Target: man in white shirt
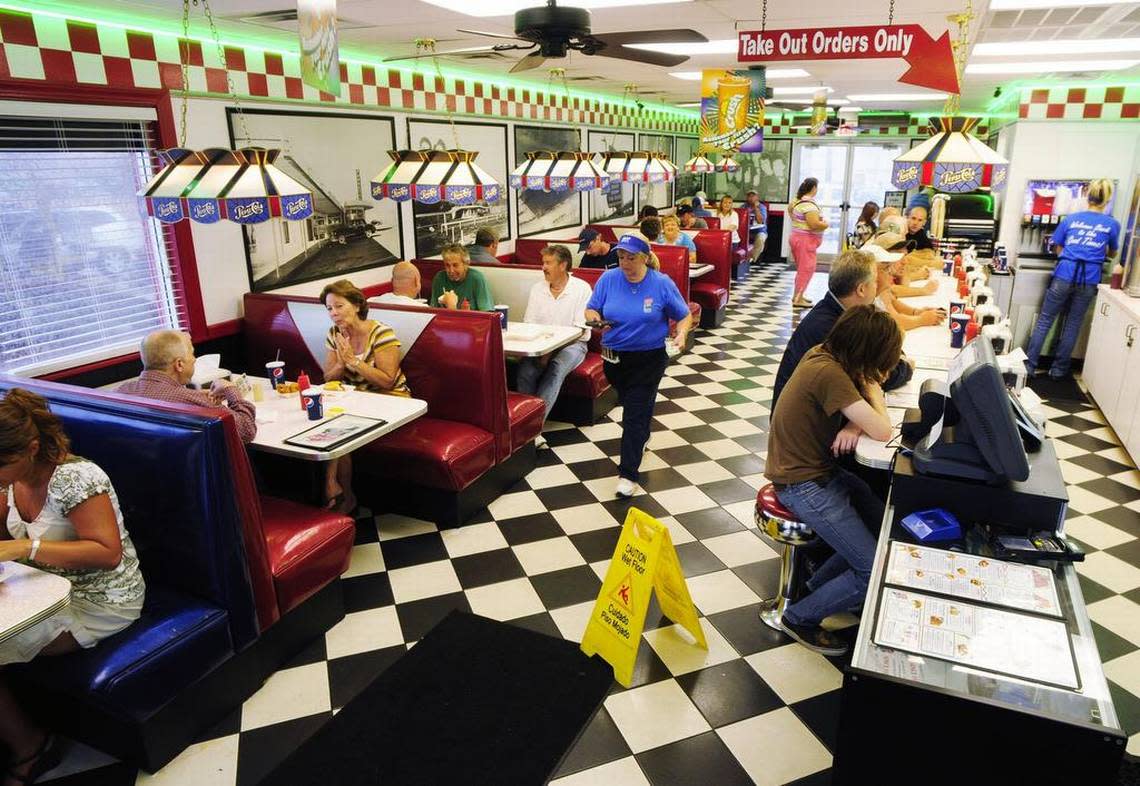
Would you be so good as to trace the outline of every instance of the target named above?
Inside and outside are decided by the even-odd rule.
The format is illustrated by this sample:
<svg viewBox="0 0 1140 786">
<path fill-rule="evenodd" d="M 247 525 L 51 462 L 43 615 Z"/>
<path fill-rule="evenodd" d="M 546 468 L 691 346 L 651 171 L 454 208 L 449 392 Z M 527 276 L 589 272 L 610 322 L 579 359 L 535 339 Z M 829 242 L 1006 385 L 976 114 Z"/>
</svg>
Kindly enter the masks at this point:
<svg viewBox="0 0 1140 786">
<path fill-rule="evenodd" d="M 524 319 L 527 323 L 551 325 L 578 325 L 584 323 L 586 305 L 593 292 L 585 281 L 570 276 L 573 258 L 569 249 L 561 245 L 547 245 L 541 253 L 544 280 L 535 284 L 530 292 Z M 521 359 L 517 381 L 518 392 L 540 396 L 545 404 L 545 417 L 548 417 L 556 401 L 565 377 L 583 361 L 587 351 L 588 331 L 584 330 L 581 339 L 555 352 L 539 357 Z M 541 437 L 536 441 L 539 447 L 545 444 Z"/>
<path fill-rule="evenodd" d="M 423 306 L 424 302 L 420 300 L 421 284 L 419 271 L 411 262 L 400 261 L 393 267 L 392 278 L 392 291 L 382 295 L 377 299 L 379 303 L 419 306 Z"/>
</svg>

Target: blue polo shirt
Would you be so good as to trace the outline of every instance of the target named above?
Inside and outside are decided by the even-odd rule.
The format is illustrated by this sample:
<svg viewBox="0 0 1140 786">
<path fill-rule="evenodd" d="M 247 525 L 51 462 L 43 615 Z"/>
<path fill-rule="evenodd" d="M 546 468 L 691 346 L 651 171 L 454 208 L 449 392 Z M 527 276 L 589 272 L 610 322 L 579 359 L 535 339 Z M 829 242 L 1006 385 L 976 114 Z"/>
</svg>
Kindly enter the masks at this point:
<svg viewBox="0 0 1140 786">
<path fill-rule="evenodd" d="M 637 284 L 631 284 L 620 269 L 612 269 L 603 274 L 597 281 L 587 307 L 600 313 L 605 319 L 614 321 L 615 325 L 603 334 L 602 346 L 618 351 L 644 351 L 662 348 L 668 335 L 670 319 L 678 321 L 690 315 L 690 310 L 673 281 L 668 276 L 648 268 L 645 278 Z"/>
<path fill-rule="evenodd" d="M 655 242 L 664 245 L 671 245 L 684 246 L 690 252 L 695 254 L 697 250 L 695 243 L 691 237 L 682 230 L 676 241 L 671 244 L 665 238 L 664 234 L 660 235 Z"/>
<path fill-rule="evenodd" d="M 1100 283 L 1103 261 L 1117 249 L 1120 226 L 1114 217 L 1093 211 L 1083 211 L 1065 217 L 1053 234 L 1051 242 L 1063 247 L 1060 259 L 1053 272 L 1056 277 L 1079 284 L 1095 284 Z"/>
</svg>

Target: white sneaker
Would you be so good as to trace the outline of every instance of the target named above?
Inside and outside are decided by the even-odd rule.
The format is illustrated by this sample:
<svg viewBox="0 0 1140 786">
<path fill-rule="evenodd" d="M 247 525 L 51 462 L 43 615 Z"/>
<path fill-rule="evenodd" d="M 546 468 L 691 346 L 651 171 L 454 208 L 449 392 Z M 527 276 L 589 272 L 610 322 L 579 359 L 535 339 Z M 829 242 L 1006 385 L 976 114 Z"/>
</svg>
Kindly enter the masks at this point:
<svg viewBox="0 0 1140 786">
<path fill-rule="evenodd" d="M 630 498 L 637 492 L 637 485 L 632 481 L 626 478 L 619 478 L 615 491 L 615 494 L 620 497 Z"/>
<path fill-rule="evenodd" d="M 544 449 L 548 447 L 548 444 L 543 435 L 539 434 L 534 440 L 536 449 Z"/>
</svg>

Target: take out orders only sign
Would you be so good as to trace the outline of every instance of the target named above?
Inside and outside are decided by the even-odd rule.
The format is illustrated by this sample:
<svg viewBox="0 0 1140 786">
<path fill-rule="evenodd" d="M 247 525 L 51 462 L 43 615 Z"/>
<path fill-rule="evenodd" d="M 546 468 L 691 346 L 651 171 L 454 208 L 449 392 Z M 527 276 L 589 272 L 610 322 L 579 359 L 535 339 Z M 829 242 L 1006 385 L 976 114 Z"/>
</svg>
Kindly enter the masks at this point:
<svg viewBox="0 0 1140 786">
<path fill-rule="evenodd" d="M 840 28 L 813 28 L 782 30 L 740 31 L 738 38 L 738 61 L 743 62 L 771 62 L 809 60 L 899 58 L 904 59 L 910 67 L 899 81 L 957 94 L 959 88 L 948 31 L 935 40 L 920 25 L 884 25 Z"/>
</svg>

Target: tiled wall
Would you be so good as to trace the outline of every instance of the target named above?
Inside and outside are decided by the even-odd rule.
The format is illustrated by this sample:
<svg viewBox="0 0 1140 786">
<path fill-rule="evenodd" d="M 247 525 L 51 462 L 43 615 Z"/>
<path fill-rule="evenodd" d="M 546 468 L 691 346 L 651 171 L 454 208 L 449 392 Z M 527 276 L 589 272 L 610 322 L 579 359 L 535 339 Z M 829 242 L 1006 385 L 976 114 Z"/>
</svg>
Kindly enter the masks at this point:
<svg viewBox="0 0 1140 786">
<path fill-rule="evenodd" d="M 1056 119 L 1061 120 L 1140 120 L 1140 85 L 1117 86 L 1057 87 L 1038 89 L 1025 89 L 1021 91 L 1018 108 L 1018 118 L 1036 120 Z"/>
</svg>

